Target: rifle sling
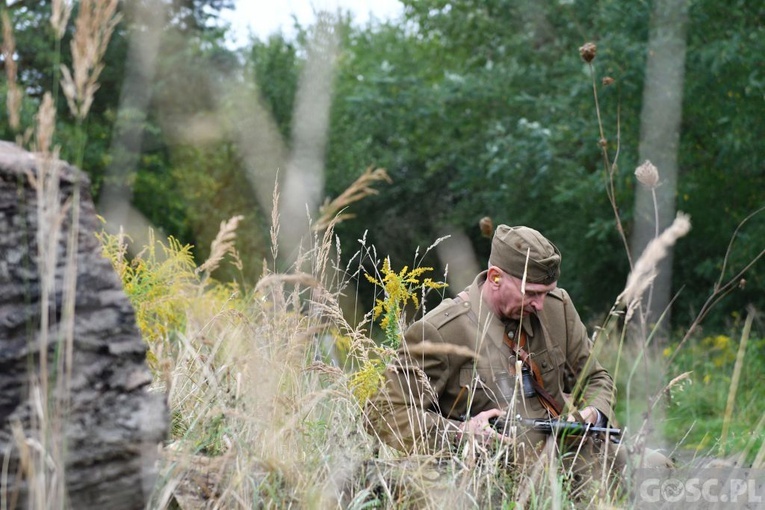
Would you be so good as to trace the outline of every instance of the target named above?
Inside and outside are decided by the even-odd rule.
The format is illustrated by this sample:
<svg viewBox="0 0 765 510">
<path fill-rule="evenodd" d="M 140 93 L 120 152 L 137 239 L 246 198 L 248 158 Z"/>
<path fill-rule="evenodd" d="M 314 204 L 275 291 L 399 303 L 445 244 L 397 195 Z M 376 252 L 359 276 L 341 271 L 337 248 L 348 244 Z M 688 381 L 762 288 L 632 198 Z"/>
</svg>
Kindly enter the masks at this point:
<svg viewBox="0 0 765 510">
<path fill-rule="evenodd" d="M 520 341 L 518 345 L 505 331 L 504 342 L 516 355 L 522 362 L 528 366 L 532 374 L 531 383 L 541 404 L 547 409 L 554 418 L 560 417 L 563 407 L 544 387 L 540 369 L 536 363 L 524 348 L 526 343 L 526 333 L 521 327 L 519 331 Z M 509 368 L 509 372 L 514 376 L 514 370 Z"/>
</svg>

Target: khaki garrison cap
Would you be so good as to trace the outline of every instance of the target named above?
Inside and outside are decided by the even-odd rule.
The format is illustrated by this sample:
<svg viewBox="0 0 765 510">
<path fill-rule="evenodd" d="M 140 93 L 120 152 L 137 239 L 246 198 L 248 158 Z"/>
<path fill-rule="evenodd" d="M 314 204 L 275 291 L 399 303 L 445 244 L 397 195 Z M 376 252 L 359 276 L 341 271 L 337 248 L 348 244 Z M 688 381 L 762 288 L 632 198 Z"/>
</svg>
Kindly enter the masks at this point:
<svg viewBox="0 0 765 510">
<path fill-rule="evenodd" d="M 528 265 L 526 277 L 527 282 L 548 285 L 558 280 L 560 273 L 561 254 L 557 247 L 536 230 L 524 226 L 510 227 L 506 225 L 499 225 L 494 233 L 489 261 L 490 265 L 497 266 L 505 272 L 522 280 L 526 266 L 528 252 Z"/>
</svg>

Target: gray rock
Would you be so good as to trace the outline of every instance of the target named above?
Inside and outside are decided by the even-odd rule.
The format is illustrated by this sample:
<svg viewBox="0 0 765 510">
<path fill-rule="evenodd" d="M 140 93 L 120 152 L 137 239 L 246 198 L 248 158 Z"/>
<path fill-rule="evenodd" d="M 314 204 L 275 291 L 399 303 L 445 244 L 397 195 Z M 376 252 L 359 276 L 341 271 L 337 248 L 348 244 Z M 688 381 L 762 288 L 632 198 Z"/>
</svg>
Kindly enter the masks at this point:
<svg viewBox="0 0 765 510">
<path fill-rule="evenodd" d="M 40 353 L 44 266 L 38 259 L 38 230 L 43 223 L 38 216 L 38 197 L 31 181 L 39 176 L 41 159 L 9 143 L 0 141 L 0 458 L 9 460 L 8 476 L 0 482 L 0 499 L 17 500 L 17 508 L 27 508 L 29 482 L 20 468 L 21 451 L 12 433 L 13 424 L 20 427 L 30 444 L 44 444 L 50 453 L 49 475 L 65 477 L 68 502 L 60 505 L 78 509 L 144 509 L 155 483 L 158 445 L 165 437 L 169 425 L 164 395 L 147 391 L 152 378 L 145 363 L 146 347 L 135 324 L 134 312 L 109 261 L 100 256 L 100 246 L 94 234 L 100 227 L 85 174 L 65 162 L 56 162 L 59 169 L 60 203 L 64 208 L 78 186 L 80 190 L 80 203 L 74 310 L 71 377 L 66 393 L 56 389 L 61 377 L 55 370 L 66 349 L 66 327 L 61 321 L 65 298 L 67 240 L 71 227 L 71 213 L 65 208 L 56 247 L 55 273 L 48 308 L 48 352 Z M 46 399 L 51 409 L 64 402 L 67 410 L 64 416 L 46 420 L 47 435 L 39 424 L 40 404 L 30 395 L 31 381 L 40 379 L 39 368 L 41 355 L 47 357 L 49 388 Z"/>
</svg>

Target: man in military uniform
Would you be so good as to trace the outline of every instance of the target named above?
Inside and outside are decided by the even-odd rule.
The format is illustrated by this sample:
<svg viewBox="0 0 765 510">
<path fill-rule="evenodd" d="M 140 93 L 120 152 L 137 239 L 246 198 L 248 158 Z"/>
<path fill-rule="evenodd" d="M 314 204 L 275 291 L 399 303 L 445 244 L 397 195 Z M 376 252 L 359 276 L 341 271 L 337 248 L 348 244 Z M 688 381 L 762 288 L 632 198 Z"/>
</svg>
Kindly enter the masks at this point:
<svg viewBox="0 0 765 510">
<path fill-rule="evenodd" d="M 373 402 L 376 418 L 372 422 L 377 433 L 388 444 L 404 452 L 430 454 L 452 450 L 462 442 L 475 439 L 486 444 L 509 440 L 490 426 L 490 420 L 503 415 L 540 419 L 558 417 L 603 426 L 614 423 L 613 408 L 616 390 L 611 376 L 591 354 L 592 346 L 585 327 L 565 290 L 557 287 L 561 258 L 559 250 L 535 229 L 500 225 L 494 233 L 488 269 L 478 275 L 470 286 L 453 299 L 447 299 L 407 329 L 398 362 L 387 369 L 385 386 Z M 530 452 L 541 452 L 540 446 L 548 437 L 517 427 L 512 442 L 525 445 L 527 460 Z M 616 469 L 624 465 L 624 455 L 617 455 Z"/>
</svg>

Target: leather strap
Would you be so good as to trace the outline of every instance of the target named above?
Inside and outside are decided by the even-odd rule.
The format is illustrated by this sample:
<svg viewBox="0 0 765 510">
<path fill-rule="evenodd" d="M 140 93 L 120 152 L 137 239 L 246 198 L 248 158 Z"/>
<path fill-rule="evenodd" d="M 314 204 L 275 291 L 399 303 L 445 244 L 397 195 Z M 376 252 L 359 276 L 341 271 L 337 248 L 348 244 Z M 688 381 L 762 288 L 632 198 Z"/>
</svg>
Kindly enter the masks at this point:
<svg viewBox="0 0 765 510">
<path fill-rule="evenodd" d="M 517 344 L 505 330 L 504 338 L 504 342 L 516 355 L 524 364 L 528 366 L 532 374 L 531 383 L 541 403 L 555 419 L 562 414 L 563 407 L 544 387 L 543 381 L 539 367 L 524 348 L 525 347 L 527 338 L 524 330 L 521 327 L 519 333 L 520 340 Z M 507 368 L 511 375 L 516 376 L 515 371 L 511 365 Z"/>
</svg>

